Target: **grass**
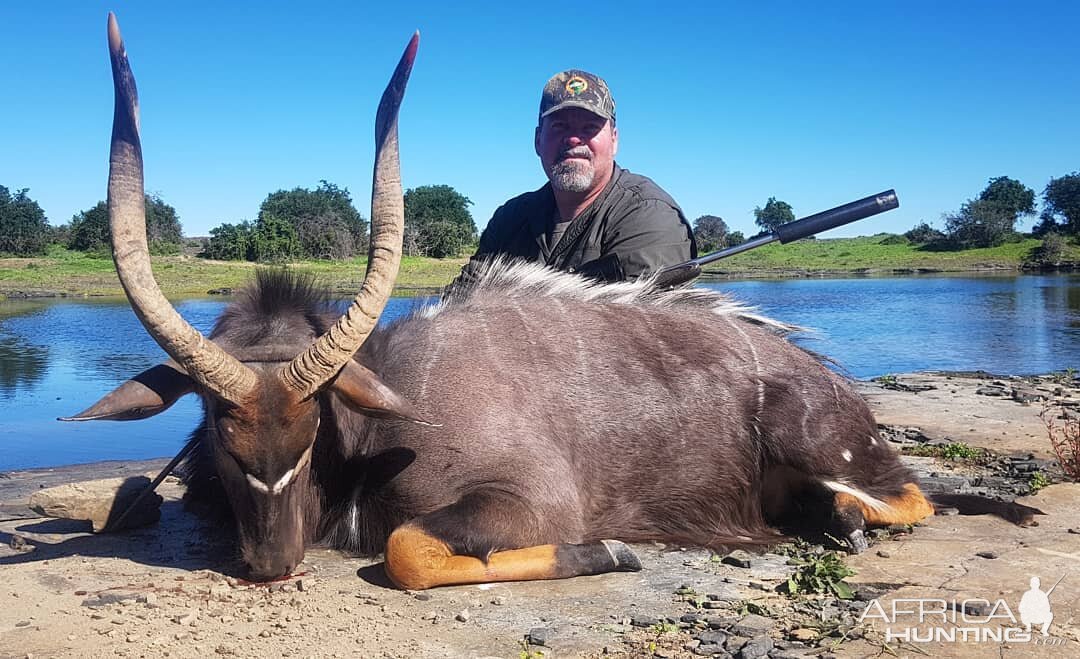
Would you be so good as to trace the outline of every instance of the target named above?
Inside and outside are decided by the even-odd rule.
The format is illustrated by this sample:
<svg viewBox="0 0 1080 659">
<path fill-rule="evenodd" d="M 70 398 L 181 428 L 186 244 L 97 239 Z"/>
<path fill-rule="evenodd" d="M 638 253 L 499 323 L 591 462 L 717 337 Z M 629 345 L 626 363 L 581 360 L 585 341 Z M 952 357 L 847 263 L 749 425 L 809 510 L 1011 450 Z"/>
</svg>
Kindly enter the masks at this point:
<svg viewBox="0 0 1080 659">
<path fill-rule="evenodd" d="M 921 445 L 902 448 L 902 452 L 907 455 L 923 457 L 934 457 L 943 459 L 964 461 L 969 460 L 976 460 L 982 458 L 985 454 L 985 450 L 957 442 L 941 445 Z"/>
<path fill-rule="evenodd" d="M 72 251 L 54 246 L 45 256 L 30 258 L 0 258 L 0 295 L 17 291 L 34 294 L 49 292 L 78 296 L 98 296 L 123 295 L 111 257 Z M 152 265 L 155 277 L 163 292 L 169 296 L 202 295 L 213 289 L 238 287 L 250 280 L 257 265 L 252 263 L 215 261 L 180 255 L 152 257 Z M 420 257 L 403 257 L 395 288 L 397 294 L 412 294 L 419 291 L 434 291 L 449 283 L 456 276 L 467 259 L 435 259 Z M 288 264 L 288 268 L 315 273 L 321 282 L 336 292 L 354 294 L 358 291 L 366 269 L 367 259 L 363 257 L 342 261 L 310 261 Z"/>
<path fill-rule="evenodd" d="M 838 239 L 803 240 L 787 245 L 772 244 L 715 263 L 705 268 L 706 275 L 757 277 L 762 276 L 847 275 L 875 273 L 952 272 L 995 270 L 1019 270 L 1040 240 L 1028 239 L 995 247 L 951 252 L 926 250 L 910 244 L 890 244 L 889 233 L 874 236 Z M 87 254 L 53 246 L 45 256 L 30 258 L 0 258 L 0 296 L 15 292 L 38 294 L 50 292 L 79 296 L 123 295 L 110 256 Z M 250 279 L 255 263 L 211 261 L 186 255 L 152 257 L 155 276 L 166 296 L 204 295 L 211 289 L 236 288 Z M 399 294 L 436 291 L 451 282 L 467 258 L 437 259 L 404 256 L 394 290 Z M 342 261 L 307 261 L 289 264 L 290 268 L 315 273 L 324 284 L 341 294 L 356 293 L 366 268 L 366 256 Z M 1069 242 L 1064 260 L 1080 263 L 1080 247 Z"/>
<path fill-rule="evenodd" d="M 824 274 L 853 274 L 932 271 L 937 272 L 951 272 L 989 270 L 1019 270 L 1042 240 L 1030 238 L 996 247 L 951 251 L 934 251 L 910 244 L 889 244 L 889 233 L 854 238 L 801 240 L 787 245 L 775 243 L 719 261 L 705 268 L 705 273 L 717 275 Z M 1080 261 L 1080 247 L 1069 242 L 1065 260 Z"/>
</svg>

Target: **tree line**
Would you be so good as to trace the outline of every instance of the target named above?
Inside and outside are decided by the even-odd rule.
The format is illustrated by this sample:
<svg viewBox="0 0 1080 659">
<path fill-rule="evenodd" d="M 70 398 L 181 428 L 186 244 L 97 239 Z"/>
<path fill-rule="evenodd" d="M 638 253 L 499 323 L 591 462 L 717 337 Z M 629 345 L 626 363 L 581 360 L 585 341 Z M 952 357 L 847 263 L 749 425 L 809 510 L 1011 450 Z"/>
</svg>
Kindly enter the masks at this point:
<svg viewBox="0 0 1080 659">
<path fill-rule="evenodd" d="M 346 259 L 367 252 L 368 222 L 354 206 L 348 189 L 323 180 L 313 189 L 299 187 L 273 192 L 261 203 L 256 219 L 222 224 L 213 228 L 200 256 L 216 259 L 278 262 L 302 259 Z M 1015 228 L 1019 219 L 1036 215 L 1036 192 L 1014 178 L 993 177 L 977 196 L 964 202 L 956 211 L 944 213 L 942 231 L 924 221 L 903 234 L 902 240 L 930 249 L 953 250 L 995 246 L 1020 237 Z M 105 201 L 74 215 L 68 224 L 51 227 L 42 208 L 29 195 L 29 189 L 12 191 L 0 185 L 0 253 L 21 256 L 41 255 L 52 243 L 83 252 L 106 253 L 110 242 Z M 477 241 L 477 229 L 469 208 L 473 202 L 449 185 L 425 185 L 405 191 L 405 217 L 404 251 L 409 256 L 452 257 L 467 252 Z M 1080 239 L 1080 171 L 1051 179 L 1042 192 L 1042 210 L 1032 233 L 1044 243 L 1038 258 L 1049 263 L 1064 250 L 1065 239 Z M 157 195 L 146 195 L 148 241 L 153 254 L 178 254 L 184 240 L 177 211 Z M 696 241 L 702 254 L 744 243 L 747 239 L 740 231 L 731 231 L 721 216 L 703 214 L 692 223 Z M 793 208 L 788 203 L 771 196 L 764 205 L 753 209 L 755 223 L 765 234 L 795 219 Z"/>
<path fill-rule="evenodd" d="M 222 224 L 213 228 L 199 256 L 222 260 L 243 260 L 267 263 L 306 259 L 344 260 L 366 252 L 368 244 L 368 222 L 354 206 L 348 189 L 323 180 L 314 190 L 300 187 L 273 192 L 261 203 L 256 219 Z M 45 212 L 25 188 L 13 192 L 0 185 L 0 252 L 17 256 L 43 255 L 54 244 L 73 250 L 106 255 L 110 244 L 108 213 L 104 200 L 74 215 L 69 223 L 55 227 L 49 225 Z M 405 254 L 441 258 L 459 255 L 477 242 L 477 228 L 468 207 L 473 202 L 446 184 L 413 188 L 405 191 Z M 178 212 L 157 195 L 146 195 L 147 237 L 152 255 L 180 253 L 184 240 Z"/>
<path fill-rule="evenodd" d="M 924 221 L 902 235 L 901 241 L 941 251 L 995 246 L 1024 237 L 1016 231 L 1016 223 L 1022 218 L 1036 215 L 1036 192 L 1016 179 L 1001 175 L 991 179 L 978 196 L 963 203 L 958 210 L 943 214 L 944 230 L 937 230 Z M 1053 264 L 1063 251 L 1066 238 L 1080 239 L 1080 171 L 1049 180 L 1042 194 L 1042 210 L 1031 234 L 1044 240 L 1035 256 L 1036 260 Z M 714 215 L 702 215 L 693 222 L 693 229 L 700 253 L 704 253 L 738 245 L 747 240 L 741 232 L 729 230 L 723 219 Z M 759 235 L 774 232 L 778 226 L 794 221 L 796 216 L 790 204 L 771 196 L 764 205 L 753 209 L 755 224 L 763 230 Z"/>
<path fill-rule="evenodd" d="M 28 188 L 13 192 L 0 184 L 0 252 L 17 256 L 32 256 L 44 254 L 49 246 L 55 244 L 81 251 L 97 251 L 107 249 L 109 242 L 109 227 L 106 202 L 99 202 L 93 207 L 75 215 L 69 223 L 55 227 L 50 225 L 43 209 L 28 194 Z M 181 228 L 175 209 L 164 202 L 157 195 L 147 195 L 145 199 L 147 224 L 147 237 L 152 253 L 159 254 L 178 253 L 182 239 Z"/>
</svg>

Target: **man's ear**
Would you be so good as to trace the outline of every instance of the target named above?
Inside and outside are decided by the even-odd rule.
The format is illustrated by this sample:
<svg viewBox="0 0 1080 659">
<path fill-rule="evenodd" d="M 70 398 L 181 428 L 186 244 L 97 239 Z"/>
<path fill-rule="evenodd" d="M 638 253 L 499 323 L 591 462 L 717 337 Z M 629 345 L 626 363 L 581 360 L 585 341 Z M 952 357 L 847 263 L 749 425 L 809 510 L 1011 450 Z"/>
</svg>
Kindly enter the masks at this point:
<svg viewBox="0 0 1080 659">
<path fill-rule="evenodd" d="M 387 385 L 373 372 L 351 359 L 331 382 L 329 389 L 338 395 L 343 402 L 355 411 L 368 416 L 409 421 L 423 425 L 436 425 L 424 419 L 411 403 Z"/>
<path fill-rule="evenodd" d="M 534 133 L 534 150 L 537 156 L 541 156 L 540 149 L 540 139 L 542 124 L 536 127 Z"/>
<path fill-rule="evenodd" d="M 167 409 L 181 397 L 194 390 L 194 382 L 179 365 L 171 360 L 142 372 L 118 387 L 89 408 L 72 417 L 60 417 L 61 421 L 107 420 L 137 420 L 151 417 Z"/>
<path fill-rule="evenodd" d="M 611 123 L 612 143 L 612 154 L 613 158 L 617 153 L 618 149 L 618 130 L 614 123 Z"/>
</svg>

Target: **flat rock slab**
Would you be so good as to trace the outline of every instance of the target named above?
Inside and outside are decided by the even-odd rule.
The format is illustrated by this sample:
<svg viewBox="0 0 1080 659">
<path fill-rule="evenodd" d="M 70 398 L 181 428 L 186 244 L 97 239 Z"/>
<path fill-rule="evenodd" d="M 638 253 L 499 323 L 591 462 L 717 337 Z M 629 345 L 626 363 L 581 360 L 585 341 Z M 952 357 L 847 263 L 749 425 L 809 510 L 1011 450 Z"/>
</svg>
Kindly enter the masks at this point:
<svg viewBox="0 0 1080 659">
<path fill-rule="evenodd" d="M 923 391 L 914 391 L 886 388 L 879 382 L 858 382 L 855 387 L 867 401 L 879 424 L 908 428 L 917 428 L 931 441 L 958 442 L 1004 454 L 1033 454 L 1037 457 L 1047 459 L 1054 457 L 1044 422 L 1039 416 L 1048 400 L 1074 401 L 1080 399 L 1075 388 L 1063 386 L 1044 386 L 1041 390 L 1048 399 L 1031 402 L 1014 400 L 1009 392 L 1016 386 L 1024 390 L 1033 389 L 1031 385 L 1010 379 L 971 377 L 942 373 L 918 373 L 895 376 L 897 385 Z M 976 392 L 994 382 L 1003 382 L 1008 388 L 1000 386 L 1005 396 L 991 396 Z M 1053 392 L 1059 389 L 1062 395 L 1055 396 Z"/>
<path fill-rule="evenodd" d="M 122 478 L 102 479 L 65 484 L 39 490 L 30 495 L 29 508 L 45 517 L 91 521 L 93 532 L 101 532 L 112 522 L 114 530 L 144 526 L 158 521 L 163 497 L 155 492 L 143 493 L 150 486 L 151 478 L 144 475 Z"/>
<path fill-rule="evenodd" d="M 876 545 L 887 550 L 889 558 L 881 558 L 873 550 L 846 560 L 858 574 L 848 580 L 854 583 L 887 584 L 894 589 L 878 599 L 889 621 L 877 616 L 868 619 L 877 639 L 883 638 L 887 628 L 897 635 L 903 635 L 907 626 L 915 626 L 924 635 L 954 628 L 994 629 L 1012 626 L 1007 612 L 1020 619 L 1019 604 L 1033 577 L 1039 577 L 1044 592 L 1064 577 L 1048 598 L 1055 616 L 1046 639 L 1036 632 L 1031 640 L 1000 644 L 993 641 L 946 641 L 909 643 L 901 656 L 922 656 L 913 647 L 933 657 L 1011 657 L 1080 657 L 1080 535 L 1069 531 L 1080 523 L 1080 484 L 1063 484 L 1047 487 L 1037 495 L 1017 500 L 1039 508 L 1048 514 L 1039 518 L 1039 527 L 1023 528 L 986 516 L 937 516 L 929 519 L 913 533 Z M 968 612 L 942 622 L 940 615 L 926 615 L 924 625 L 911 625 L 917 614 L 892 615 L 894 601 L 902 611 L 941 608 L 933 601 L 944 601 Z M 852 656 L 876 655 L 879 649 L 862 641 L 849 644 Z M 992 612 L 995 617 L 990 624 L 983 623 Z M 985 632 L 969 632 L 970 639 Z"/>
</svg>

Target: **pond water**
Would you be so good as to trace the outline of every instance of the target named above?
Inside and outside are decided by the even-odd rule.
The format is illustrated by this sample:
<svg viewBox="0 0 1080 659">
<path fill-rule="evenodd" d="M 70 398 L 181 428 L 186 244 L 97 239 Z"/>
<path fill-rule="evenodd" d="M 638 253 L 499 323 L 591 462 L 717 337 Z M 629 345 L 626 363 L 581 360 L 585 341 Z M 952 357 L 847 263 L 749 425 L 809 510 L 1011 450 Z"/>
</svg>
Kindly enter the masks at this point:
<svg viewBox="0 0 1080 659">
<path fill-rule="evenodd" d="M 846 373 L 857 378 L 919 370 L 984 370 L 1005 374 L 1032 374 L 1080 366 L 1080 275 L 1043 276 L 862 278 L 711 282 L 703 285 L 729 292 L 775 318 L 816 330 L 800 340 L 805 346 L 834 358 Z M 173 456 L 196 425 L 201 410 L 196 396 L 187 396 L 167 412 L 139 422 L 60 423 L 54 419 L 80 412 L 127 378 L 163 360 L 163 354 L 138 323 L 124 299 L 64 300 L 0 301 L 0 471 L 96 461 Z M 220 298 L 177 300 L 174 306 L 194 326 L 206 334 L 227 300 Z M 423 299 L 392 298 L 380 322 L 387 322 L 409 311 Z"/>
</svg>

